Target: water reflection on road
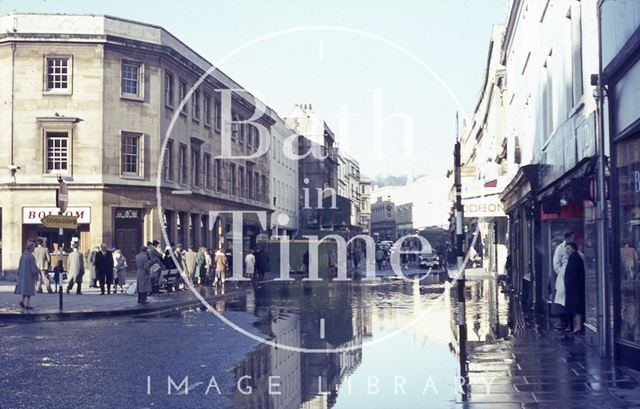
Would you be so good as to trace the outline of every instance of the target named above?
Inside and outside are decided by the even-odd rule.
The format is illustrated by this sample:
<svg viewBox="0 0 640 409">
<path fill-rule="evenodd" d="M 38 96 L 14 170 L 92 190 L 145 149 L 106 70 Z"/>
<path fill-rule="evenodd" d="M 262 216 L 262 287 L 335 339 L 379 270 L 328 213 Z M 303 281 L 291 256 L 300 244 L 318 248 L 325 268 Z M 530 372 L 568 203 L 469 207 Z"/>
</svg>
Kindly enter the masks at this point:
<svg viewBox="0 0 640 409">
<path fill-rule="evenodd" d="M 233 369 L 237 387 L 232 390 L 233 408 L 394 408 L 411 407 L 450 408 L 460 399 L 455 316 L 453 308 L 456 304 L 448 283 L 425 285 L 397 280 L 378 283 L 268 283 L 249 295 L 243 308 L 258 318 L 257 327 L 277 344 L 316 351 L 303 353 L 261 344 Z M 468 304 L 467 314 L 470 343 L 490 341 L 504 335 L 508 329 L 506 320 L 507 304 L 492 280 L 468 282 L 466 293 Z M 334 353 L 317 351 L 342 348 L 344 352 Z"/>
</svg>

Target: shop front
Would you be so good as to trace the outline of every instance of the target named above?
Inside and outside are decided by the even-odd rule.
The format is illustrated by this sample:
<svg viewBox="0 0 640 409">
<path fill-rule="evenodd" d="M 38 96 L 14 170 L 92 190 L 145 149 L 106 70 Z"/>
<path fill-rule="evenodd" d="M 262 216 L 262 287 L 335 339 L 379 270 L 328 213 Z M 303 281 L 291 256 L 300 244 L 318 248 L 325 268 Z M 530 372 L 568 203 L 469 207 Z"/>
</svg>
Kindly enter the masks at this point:
<svg viewBox="0 0 640 409">
<path fill-rule="evenodd" d="M 41 219 L 50 214 L 60 214 L 59 208 L 52 206 L 22 206 L 22 238 L 21 243 L 25 243 L 29 239 L 42 239 L 45 245 L 50 251 L 53 265 L 57 262 L 59 255 L 59 232 L 57 228 L 48 228 L 41 224 Z M 90 238 L 91 206 L 69 206 L 64 215 L 76 217 L 78 225 L 77 230 L 63 230 L 62 243 L 65 254 L 69 252 L 71 248 L 71 244 L 77 242 L 81 252 L 85 252 L 91 247 Z"/>
<path fill-rule="evenodd" d="M 610 144 L 610 154 L 611 182 L 608 190 L 612 203 L 610 250 L 613 268 L 611 297 L 612 301 L 613 333 L 612 347 L 617 361 L 640 370 L 640 238 L 640 105 L 638 95 L 640 87 L 640 2 L 630 1 L 600 0 L 599 6 L 601 62 L 600 85 L 605 89 L 600 93 L 606 96 L 602 106 L 606 113 L 602 126 Z"/>
</svg>

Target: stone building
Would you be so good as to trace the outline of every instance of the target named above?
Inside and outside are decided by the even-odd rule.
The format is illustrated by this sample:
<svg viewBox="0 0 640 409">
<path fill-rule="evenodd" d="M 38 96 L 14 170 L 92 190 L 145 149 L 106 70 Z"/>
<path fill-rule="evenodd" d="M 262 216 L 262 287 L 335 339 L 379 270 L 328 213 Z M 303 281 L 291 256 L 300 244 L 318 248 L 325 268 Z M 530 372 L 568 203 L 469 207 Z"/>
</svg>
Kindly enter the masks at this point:
<svg viewBox="0 0 640 409">
<path fill-rule="evenodd" d="M 369 234 L 371 230 L 371 193 L 372 187 L 371 180 L 363 176 L 360 181 L 361 206 L 360 219 L 360 223 L 361 229 L 363 234 Z"/>
<path fill-rule="evenodd" d="M 299 211 L 299 231 L 307 230 L 333 229 L 338 221 L 345 218 L 341 216 L 344 211 L 344 202 L 338 199 L 338 157 L 334 134 L 324 120 L 313 111 L 311 104 L 298 104 L 285 119 L 286 124 L 298 135 L 298 141 Z"/>
<path fill-rule="evenodd" d="M 298 161 L 288 156 L 283 148 L 284 144 L 291 140 L 289 146 L 297 148 L 298 141 L 294 131 L 286 125 L 281 118 L 276 117 L 276 121 L 272 128 L 272 136 L 270 154 L 270 173 L 271 177 L 270 196 L 274 209 L 274 213 L 271 219 L 271 233 L 276 234 L 286 234 L 292 237 L 297 232 L 298 224 L 298 197 L 299 193 L 298 166 Z M 280 216 L 280 222 L 286 221 L 286 223 L 278 223 L 278 216 L 282 214 L 287 216 Z"/>
<path fill-rule="evenodd" d="M 0 173 L 0 213 L 2 221 L 3 270 L 15 270 L 25 239 L 43 236 L 50 244 L 58 232 L 40 225 L 41 215 L 57 211 L 54 200 L 57 176 L 66 179 L 69 190 L 70 213 L 80 216 L 78 230 L 65 232 L 65 246 L 77 237 L 83 252 L 101 242 L 120 248 L 131 262 L 141 243 L 161 238 L 164 225 L 170 241 L 206 246 L 229 245 L 231 221 L 226 213 L 215 219 L 215 227 L 209 231 L 209 211 L 272 211 L 269 199 L 269 158 L 266 154 L 247 159 L 241 156 L 258 151 L 260 126 L 270 128 L 276 116 L 269 108 L 252 123 L 239 122 L 253 117 L 256 102 L 251 94 L 240 92 L 228 93 L 229 88 L 242 88 L 218 69 L 203 77 L 211 64 L 163 28 L 109 16 L 73 15 L 7 14 L 0 17 L 0 103 L 0 143 L 7 148 L 0 150 L 0 163 L 5 170 Z M 258 219 L 249 217 L 244 222 L 244 245 L 250 246 L 262 229 Z M 229 138 L 234 159 L 220 158 L 222 134 Z"/>
</svg>

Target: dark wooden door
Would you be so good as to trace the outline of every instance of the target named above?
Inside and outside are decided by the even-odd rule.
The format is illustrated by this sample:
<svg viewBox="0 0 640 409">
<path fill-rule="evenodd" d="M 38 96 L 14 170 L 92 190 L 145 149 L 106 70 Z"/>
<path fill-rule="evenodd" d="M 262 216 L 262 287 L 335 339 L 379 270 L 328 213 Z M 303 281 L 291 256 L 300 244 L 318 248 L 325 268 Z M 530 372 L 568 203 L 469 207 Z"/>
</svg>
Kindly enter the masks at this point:
<svg viewBox="0 0 640 409">
<path fill-rule="evenodd" d="M 115 238 L 116 238 L 115 243 L 116 248 L 120 249 L 127 261 L 129 271 L 135 270 L 135 256 L 138 252 L 141 244 L 140 231 L 139 229 L 131 228 L 117 228 Z"/>
</svg>

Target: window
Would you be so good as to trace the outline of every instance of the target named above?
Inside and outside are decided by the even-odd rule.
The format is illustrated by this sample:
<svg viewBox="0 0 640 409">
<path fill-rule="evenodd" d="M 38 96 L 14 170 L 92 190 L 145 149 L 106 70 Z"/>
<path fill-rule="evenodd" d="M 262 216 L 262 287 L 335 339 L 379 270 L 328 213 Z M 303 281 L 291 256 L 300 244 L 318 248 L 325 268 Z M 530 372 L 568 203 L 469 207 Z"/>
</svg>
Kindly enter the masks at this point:
<svg viewBox="0 0 640 409">
<path fill-rule="evenodd" d="M 259 183 L 260 181 L 260 176 L 258 172 L 256 170 L 254 178 L 255 183 L 254 190 L 253 198 L 257 200 L 261 200 Z"/>
<path fill-rule="evenodd" d="M 142 95 L 141 90 L 141 80 L 142 64 L 139 63 L 123 61 L 121 69 L 121 94 L 126 97 L 141 98 Z"/>
<path fill-rule="evenodd" d="M 174 75 L 166 70 L 165 75 L 165 105 L 172 108 L 174 107 Z"/>
<path fill-rule="evenodd" d="M 236 172 L 236 168 L 235 164 L 230 164 L 231 182 L 231 194 L 235 196 L 237 193 Z"/>
<path fill-rule="evenodd" d="M 205 153 L 204 156 L 203 168 L 204 186 L 207 190 L 212 188 L 211 177 L 211 158 L 210 154 Z"/>
<path fill-rule="evenodd" d="M 174 165 L 173 150 L 173 140 L 167 140 L 166 147 L 164 153 L 164 177 L 165 181 L 173 181 L 173 169 Z"/>
<path fill-rule="evenodd" d="M 205 126 L 210 126 L 211 112 L 211 99 L 209 95 L 205 94 L 203 98 L 204 122 L 203 120 Z"/>
<path fill-rule="evenodd" d="M 238 115 L 234 114 L 232 115 L 231 132 L 231 137 L 232 141 L 236 142 L 239 135 L 240 129 L 240 124 L 237 122 L 241 120 L 240 119 Z"/>
<path fill-rule="evenodd" d="M 46 91 L 54 92 L 59 91 L 66 91 L 70 89 L 70 59 L 67 57 L 48 57 L 46 60 Z"/>
<path fill-rule="evenodd" d="M 617 171 L 617 181 L 615 185 L 618 191 L 617 212 L 617 228 L 613 230 L 617 233 L 620 247 L 619 254 L 619 289 L 620 309 L 618 313 L 620 323 L 618 336 L 623 340 L 636 343 L 640 342 L 640 322 L 638 318 L 638 300 L 640 296 L 640 290 L 639 279 L 640 269 L 638 264 L 640 244 L 640 137 L 634 136 L 616 144 L 615 164 Z"/>
<path fill-rule="evenodd" d="M 247 148 L 250 154 L 252 148 L 253 142 L 253 132 L 255 128 L 249 124 L 246 124 L 247 142 Z"/>
<path fill-rule="evenodd" d="M 199 90 L 195 90 L 192 95 L 192 116 L 194 120 L 199 121 L 200 119 L 200 92 Z"/>
<path fill-rule="evenodd" d="M 187 184 L 187 174 L 188 170 L 187 166 L 186 147 L 185 145 L 181 144 L 179 148 L 179 180 L 181 184 Z"/>
<path fill-rule="evenodd" d="M 186 115 L 187 113 L 187 104 L 184 100 L 186 96 L 187 84 L 185 81 L 181 80 L 179 82 L 179 88 L 178 93 L 179 103 L 183 103 L 184 101 L 184 104 L 180 113 Z"/>
<path fill-rule="evenodd" d="M 200 186 L 200 151 L 199 147 L 192 147 L 191 154 L 191 181 L 194 187 Z"/>
<path fill-rule="evenodd" d="M 46 173 L 66 173 L 69 169 L 69 140 L 67 132 L 46 132 L 46 139 L 47 154 L 46 163 Z"/>
<path fill-rule="evenodd" d="M 580 100 L 583 94 L 583 78 L 582 55 L 582 41 L 581 12 L 581 5 L 580 1 L 573 0 L 571 3 L 570 13 L 571 29 L 572 71 L 572 75 L 573 105 L 575 106 Z"/>
<path fill-rule="evenodd" d="M 242 123 L 240 123 L 239 125 L 238 123 L 239 137 L 239 144 L 242 146 L 244 146 L 245 138 L 246 124 Z"/>
<path fill-rule="evenodd" d="M 244 169 L 241 165 L 238 169 L 239 189 L 238 195 L 240 196 L 244 196 L 246 195 L 245 188 L 245 180 Z"/>
<path fill-rule="evenodd" d="M 141 135 L 136 133 L 123 132 L 121 140 L 121 174 L 128 176 L 139 176 L 140 172 L 140 139 Z"/>
<path fill-rule="evenodd" d="M 268 188 L 266 175 L 262 175 L 261 177 L 262 181 L 261 183 L 262 191 L 262 198 L 264 201 L 268 201 Z"/>
<path fill-rule="evenodd" d="M 214 123 L 215 129 L 219 131 L 221 128 L 221 105 L 219 101 L 215 101 L 214 108 Z"/>
<path fill-rule="evenodd" d="M 252 198 L 254 198 L 253 183 L 253 173 L 251 169 L 247 168 L 246 176 L 247 184 L 247 197 Z"/>
<path fill-rule="evenodd" d="M 216 191 L 222 191 L 222 182 L 223 178 L 222 171 L 222 163 L 220 159 L 215 159 L 215 165 L 216 185 Z"/>
</svg>

